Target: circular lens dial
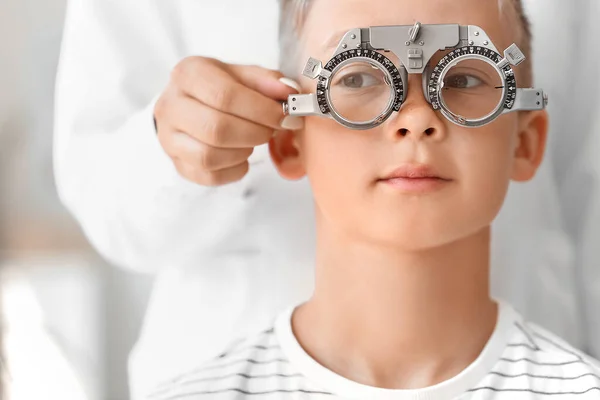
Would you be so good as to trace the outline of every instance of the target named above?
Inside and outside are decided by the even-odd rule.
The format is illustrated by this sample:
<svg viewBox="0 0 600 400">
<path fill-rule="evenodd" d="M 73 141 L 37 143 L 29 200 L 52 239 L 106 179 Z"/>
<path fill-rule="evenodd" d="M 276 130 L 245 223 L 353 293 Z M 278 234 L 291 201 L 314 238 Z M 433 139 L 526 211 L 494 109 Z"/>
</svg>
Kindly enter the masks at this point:
<svg viewBox="0 0 600 400">
<path fill-rule="evenodd" d="M 501 114 L 504 108 L 511 108 L 516 97 L 516 84 L 513 72 L 509 65 L 501 70 L 497 65 L 502 59 L 501 55 L 488 48 L 472 46 L 466 46 L 454 50 L 442 58 L 433 70 L 428 87 L 430 99 L 434 109 L 441 109 L 446 116 L 458 124 L 470 126 L 478 126 L 486 124 Z"/>
<path fill-rule="evenodd" d="M 322 113 L 329 112 L 337 121 L 348 127 L 355 129 L 367 129 L 372 128 L 384 122 L 393 111 L 398 111 L 404 99 L 404 88 L 400 72 L 393 62 L 376 50 L 354 49 L 340 53 L 330 60 L 324 68 L 332 73 L 329 78 L 320 77 L 317 86 L 317 100 Z"/>
</svg>

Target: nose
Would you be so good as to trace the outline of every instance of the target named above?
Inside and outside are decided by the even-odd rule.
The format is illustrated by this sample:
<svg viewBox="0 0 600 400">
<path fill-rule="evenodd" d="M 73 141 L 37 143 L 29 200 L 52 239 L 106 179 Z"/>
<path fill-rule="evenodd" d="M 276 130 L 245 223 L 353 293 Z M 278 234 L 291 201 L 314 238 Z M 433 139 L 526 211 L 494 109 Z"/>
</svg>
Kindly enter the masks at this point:
<svg viewBox="0 0 600 400">
<path fill-rule="evenodd" d="M 393 136 L 394 140 L 410 137 L 414 140 L 421 140 L 425 139 L 434 140 L 442 140 L 446 134 L 445 124 L 441 120 L 439 116 L 425 98 L 422 90 L 421 75 L 414 74 L 409 76 L 407 95 L 401 109 L 394 117 L 390 119 L 386 130 Z"/>
</svg>

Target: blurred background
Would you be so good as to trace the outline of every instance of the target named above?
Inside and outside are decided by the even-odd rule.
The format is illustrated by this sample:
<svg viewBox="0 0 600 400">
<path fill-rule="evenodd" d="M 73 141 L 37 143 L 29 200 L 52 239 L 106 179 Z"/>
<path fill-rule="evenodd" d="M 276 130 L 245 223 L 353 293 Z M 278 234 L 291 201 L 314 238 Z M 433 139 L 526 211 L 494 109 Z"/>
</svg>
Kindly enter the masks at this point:
<svg viewBox="0 0 600 400">
<path fill-rule="evenodd" d="M 10 400 L 50 399 L 73 400 L 124 400 L 128 398 L 127 375 L 127 356 L 138 334 L 152 282 L 150 277 L 131 273 L 109 265 L 98 256 L 86 241 L 77 225 L 59 202 L 55 190 L 52 166 L 52 138 L 54 82 L 60 46 L 66 0 L 1 0 L 0 5 L 0 294 L 3 398 Z M 582 43 L 561 43 L 561 29 L 583 29 L 586 23 L 585 11 L 566 20 L 559 26 L 551 26 L 552 18 L 536 18 L 543 13 L 554 13 L 551 9 L 544 10 L 543 2 L 529 1 L 537 14 L 533 16 L 534 30 L 544 28 L 557 36 L 553 39 L 535 43 L 538 86 L 556 88 L 557 77 L 545 74 L 541 64 L 566 62 L 563 50 L 573 46 L 577 52 Z M 569 87 L 565 96 L 551 93 L 552 107 L 572 107 L 577 123 L 584 124 L 595 114 L 591 105 L 580 93 L 596 98 L 597 92 L 589 90 L 590 80 L 582 81 Z M 557 179 L 565 179 L 559 163 L 572 157 L 568 141 L 557 143 L 561 138 L 551 138 L 551 151 L 557 160 Z M 598 58 L 597 45 L 580 54 Z M 557 131 L 568 131 L 570 122 L 559 121 Z M 586 216 L 575 216 L 569 229 L 577 232 L 577 222 Z M 570 104 L 573 98 L 582 99 L 578 105 Z M 577 214 L 577 209 L 567 209 L 565 213 Z"/>
<path fill-rule="evenodd" d="M 54 83 L 60 47 L 66 0 L 1 0 L 0 5 L 0 295 L 2 318 L 4 398 L 12 400 L 50 399 L 73 400 L 123 400 L 128 398 L 127 375 L 127 356 L 137 336 L 152 280 L 145 276 L 132 274 L 108 265 L 91 249 L 77 225 L 60 203 L 55 192 L 52 164 L 52 136 Z"/>
</svg>

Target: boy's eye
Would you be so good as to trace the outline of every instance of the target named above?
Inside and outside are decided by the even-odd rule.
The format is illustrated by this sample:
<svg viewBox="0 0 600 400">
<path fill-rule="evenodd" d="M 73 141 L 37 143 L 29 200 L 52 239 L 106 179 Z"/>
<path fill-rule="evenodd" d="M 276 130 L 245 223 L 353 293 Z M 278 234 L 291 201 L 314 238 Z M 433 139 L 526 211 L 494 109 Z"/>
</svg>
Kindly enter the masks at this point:
<svg viewBox="0 0 600 400">
<path fill-rule="evenodd" d="M 337 71 L 332 79 L 333 86 L 337 86 L 340 90 L 355 90 L 372 88 L 378 86 L 386 85 L 386 81 L 385 74 L 376 66 L 366 62 L 361 61 L 347 65 Z"/>
<path fill-rule="evenodd" d="M 379 78 L 367 73 L 350 73 L 340 79 L 340 84 L 345 87 L 349 88 L 354 89 L 364 88 L 374 86 L 382 83 Z"/>
<path fill-rule="evenodd" d="M 444 87 L 448 88 L 461 89 L 468 89 L 477 87 L 483 84 L 483 81 L 477 77 L 470 75 L 460 74 L 456 74 L 445 79 Z"/>
</svg>

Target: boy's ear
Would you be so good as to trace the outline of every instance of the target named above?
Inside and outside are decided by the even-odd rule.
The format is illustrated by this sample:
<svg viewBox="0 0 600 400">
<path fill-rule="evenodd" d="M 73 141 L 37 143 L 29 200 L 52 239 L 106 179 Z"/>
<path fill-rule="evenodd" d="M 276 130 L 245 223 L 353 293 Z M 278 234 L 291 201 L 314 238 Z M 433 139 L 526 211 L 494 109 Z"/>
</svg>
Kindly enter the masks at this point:
<svg viewBox="0 0 600 400">
<path fill-rule="evenodd" d="M 517 145 L 515 149 L 515 157 L 513 166 L 512 179 L 519 182 L 525 182 L 533 178 L 544 157 L 547 139 L 549 120 L 548 113 L 544 110 L 524 112 L 519 117 L 519 132 L 517 140 Z"/>
<path fill-rule="evenodd" d="M 304 177 L 306 173 L 301 155 L 301 151 L 297 138 L 297 131 L 286 130 L 276 131 L 269 143 L 269 149 L 271 157 L 280 175 L 284 178 L 290 180 L 298 180 Z"/>
</svg>

